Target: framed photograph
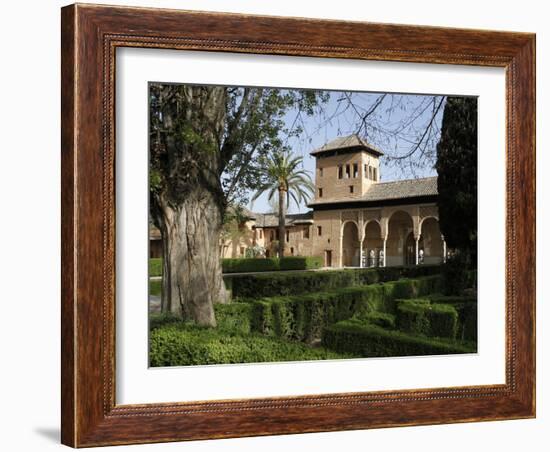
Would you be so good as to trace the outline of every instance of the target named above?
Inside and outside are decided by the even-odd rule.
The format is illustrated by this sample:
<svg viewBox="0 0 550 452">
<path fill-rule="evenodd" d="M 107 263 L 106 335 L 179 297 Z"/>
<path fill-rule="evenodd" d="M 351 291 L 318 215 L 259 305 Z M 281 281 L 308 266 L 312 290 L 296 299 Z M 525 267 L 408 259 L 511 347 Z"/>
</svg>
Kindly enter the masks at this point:
<svg viewBox="0 0 550 452">
<path fill-rule="evenodd" d="M 62 8 L 62 443 L 79 447 L 524 418 L 535 417 L 535 38 L 533 34 L 76 4 Z"/>
</svg>

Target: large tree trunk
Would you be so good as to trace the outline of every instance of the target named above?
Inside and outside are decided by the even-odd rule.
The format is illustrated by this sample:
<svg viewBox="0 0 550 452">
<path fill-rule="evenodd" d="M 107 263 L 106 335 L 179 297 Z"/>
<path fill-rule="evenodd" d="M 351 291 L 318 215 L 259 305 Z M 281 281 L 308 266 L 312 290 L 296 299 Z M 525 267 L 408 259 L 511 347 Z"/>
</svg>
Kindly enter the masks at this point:
<svg viewBox="0 0 550 452">
<path fill-rule="evenodd" d="M 224 303 L 228 300 L 222 276 L 219 245 L 225 201 L 220 179 L 223 165 L 220 141 L 224 131 L 226 91 L 223 87 L 206 87 L 180 86 L 175 88 L 165 87 L 159 95 L 162 101 L 162 130 L 171 131 L 162 135 L 162 146 L 156 153 L 155 170 L 161 183 L 151 190 L 151 213 L 162 234 L 163 244 L 163 282 L 161 308 L 162 312 L 171 312 L 200 325 L 215 326 L 214 303 Z"/>
<path fill-rule="evenodd" d="M 166 205 L 162 205 L 163 221 L 161 229 L 163 244 L 163 278 L 161 312 L 170 312 L 180 316 L 185 320 L 191 320 L 200 325 L 215 326 L 214 303 L 226 303 L 228 299 L 222 275 L 219 253 L 219 244 L 222 219 L 219 209 L 207 192 L 198 189 L 187 197 L 183 203 L 176 208 Z"/>
<path fill-rule="evenodd" d="M 285 226 L 286 214 L 286 203 L 285 205 L 286 195 L 284 189 L 279 189 L 279 224 L 278 226 L 279 234 L 278 253 L 280 258 L 284 257 L 285 246 L 286 238 L 286 230 Z"/>
</svg>

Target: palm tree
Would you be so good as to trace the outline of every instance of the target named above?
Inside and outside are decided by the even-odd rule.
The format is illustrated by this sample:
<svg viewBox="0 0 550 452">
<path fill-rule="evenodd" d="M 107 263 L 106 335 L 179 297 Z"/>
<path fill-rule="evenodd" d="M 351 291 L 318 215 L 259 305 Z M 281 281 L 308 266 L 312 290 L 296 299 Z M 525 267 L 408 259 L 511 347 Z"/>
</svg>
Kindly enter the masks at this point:
<svg viewBox="0 0 550 452">
<path fill-rule="evenodd" d="M 278 251 L 279 257 L 284 257 L 285 239 L 285 223 L 286 211 L 291 199 L 299 206 L 302 201 L 307 202 L 314 191 L 314 186 L 309 173 L 305 170 L 300 168 L 303 164 L 303 158 L 299 156 L 292 156 L 288 151 L 280 151 L 274 153 L 265 159 L 262 166 L 263 170 L 263 177 L 264 181 L 260 186 L 252 199 L 253 202 L 264 193 L 268 192 L 268 199 L 271 200 L 277 193 L 278 197 L 279 236 Z"/>
</svg>

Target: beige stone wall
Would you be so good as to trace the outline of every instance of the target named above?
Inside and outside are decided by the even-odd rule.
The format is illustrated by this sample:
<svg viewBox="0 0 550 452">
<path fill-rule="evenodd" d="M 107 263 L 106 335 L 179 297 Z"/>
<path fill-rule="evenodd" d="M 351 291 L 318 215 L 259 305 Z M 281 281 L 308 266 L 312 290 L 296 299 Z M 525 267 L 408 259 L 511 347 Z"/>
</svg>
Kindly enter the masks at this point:
<svg viewBox="0 0 550 452">
<path fill-rule="evenodd" d="M 287 229 L 287 237 L 285 237 L 285 255 L 290 256 L 292 255 L 297 256 L 311 256 L 313 247 L 314 225 L 305 224 L 303 225 L 298 225 L 288 228 Z"/>
<path fill-rule="evenodd" d="M 312 254 L 316 256 L 321 256 L 325 259 L 328 251 L 332 254 L 332 267 L 340 267 L 340 230 L 341 224 L 340 211 L 314 211 L 313 217 L 314 221 L 313 241 Z M 319 234 L 319 226 L 321 229 L 321 234 Z"/>
<path fill-rule="evenodd" d="M 319 157 L 316 161 L 316 169 L 315 180 L 316 184 L 315 201 L 325 201 L 355 199 L 363 196 L 371 184 L 375 182 L 373 178 L 379 179 L 379 159 L 365 152 L 357 152 L 359 153 L 341 155 L 328 157 Z M 342 167 L 342 178 L 339 178 L 339 167 Z M 353 187 L 353 193 L 350 192 L 350 186 Z M 353 171 L 356 164 L 357 172 Z M 322 189 L 322 198 L 320 195 L 320 189 Z M 347 171 L 349 165 L 349 177 Z"/>
<path fill-rule="evenodd" d="M 245 257 L 245 253 L 247 248 L 254 246 L 255 240 L 255 234 L 253 229 L 254 221 L 248 221 L 242 225 L 242 228 L 238 236 L 235 232 L 235 236 L 224 241 L 221 253 L 223 258 L 234 258 Z"/>
<path fill-rule="evenodd" d="M 285 242 L 285 255 L 306 256 L 322 256 L 325 260 L 330 256 L 332 267 L 370 265 L 371 249 L 374 254 L 376 264 L 380 264 L 379 257 L 386 238 L 386 266 L 402 265 L 406 263 L 406 247 L 416 249 L 416 241 L 424 253 L 424 263 L 438 263 L 443 260 L 445 245 L 439 229 L 437 205 L 433 204 L 423 204 L 364 209 L 354 209 L 313 211 L 313 224 L 303 224 L 287 227 L 287 233 L 284 238 Z M 276 256 L 276 248 L 272 242 L 276 239 L 277 227 L 255 228 L 252 220 L 243 225 L 244 234 L 237 240 L 227 240 L 223 249 L 223 257 L 231 258 L 244 257 L 247 248 L 258 245 L 270 251 L 269 256 Z"/>
</svg>

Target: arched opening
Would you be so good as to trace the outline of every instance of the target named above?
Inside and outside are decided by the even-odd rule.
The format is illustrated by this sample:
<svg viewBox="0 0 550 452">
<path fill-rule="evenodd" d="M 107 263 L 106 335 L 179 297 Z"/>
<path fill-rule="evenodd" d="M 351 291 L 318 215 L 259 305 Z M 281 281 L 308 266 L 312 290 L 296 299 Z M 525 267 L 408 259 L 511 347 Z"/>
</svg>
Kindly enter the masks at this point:
<svg viewBox="0 0 550 452">
<path fill-rule="evenodd" d="M 388 225 L 388 233 L 386 245 L 386 266 L 394 266 L 407 265 L 407 252 L 406 252 L 408 245 L 407 240 L 413 231 L 413 221 L 411 216 L 405 211 L 396 211 L 390 217 Z M 413 247 L 414 245 L 414 236 L 413 238 Z"/>
<path fill-rule="evenodd" d="M 377 267 L 382 265 L 383 241 L 381 235 L 381 229 L 380 225 L 377 221 L 371 220 L 365 225 L 365 237 L 363 243 L 363 267 Z"/>
<path fill-rule="evenodd" d="M 404 255 L 404 264 L 408 266 L 415 265 L 417 264 L 416 257 L 416 242 L 412 231 L 408 234 L 403 251 Z M 419 257 L 418 264 L 423 264 L 423 240 L 421 236 L 418 243 Z"/>
<path fill-rule="evenodd" d="M 438 264 L 443 261 L 444 251 L 443 241 L 437 218 L 429 217 L 422 221 L 420 230 L 423 246 L 419 248 L 420 263 L 429 264 Z"/>
<path fill-rule="evenodd" d="M 349 267 L 358 267 L 360 258 L 360 245 L 357 225 L 351 221 L 344 223 L 342 239 L 342 265 Z"/>
</svg>

